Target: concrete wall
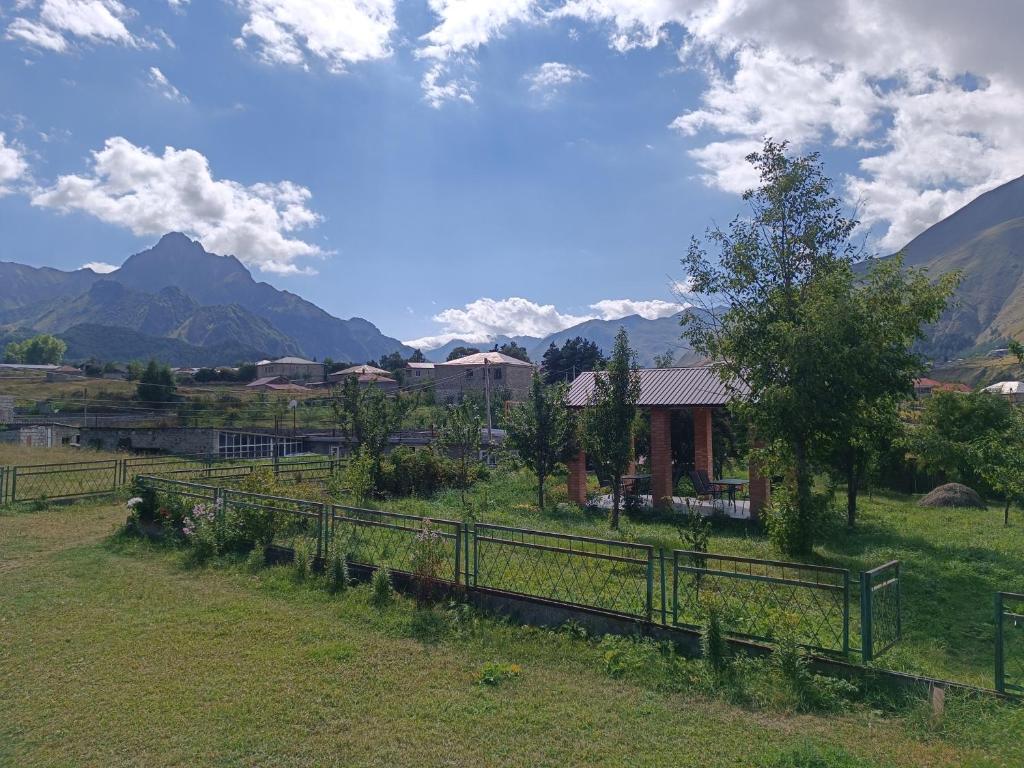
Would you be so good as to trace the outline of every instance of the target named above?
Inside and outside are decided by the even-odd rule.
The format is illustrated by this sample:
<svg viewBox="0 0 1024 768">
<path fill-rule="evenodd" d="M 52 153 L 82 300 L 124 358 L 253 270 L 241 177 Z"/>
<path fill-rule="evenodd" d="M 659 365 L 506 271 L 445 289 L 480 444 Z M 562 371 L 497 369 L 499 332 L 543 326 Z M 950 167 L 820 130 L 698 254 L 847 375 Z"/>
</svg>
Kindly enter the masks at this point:
<svg viewBox="0 0 1024 768">
<path fill-rule="evenodd" d="M 81 429 L 81 443 L 83 447 L 94 447 L 106 450 L 119 450 L 156 451 L 179 454 L 205 454 L 216 453 L 218 449 L 218 434 L 220 430 L 212 429 L 182 428 L 120 428 L 89 427 Z"/>
<path fill-rule="evenodd" d="M 257 378 L 281 376 L 291 381 L 323 381 L 325 376 L 325 368 L 323 364 L 316 363 L 310 364 L 278 363 L 272 362 L 257 366 Z"/>
<path fill-rule="evenodd" d="M 466 393 L 484 394 L 485 388 L 484 365 L 464 365 L 446 364 L 434 368 L 435 391 L 439 400 L 454 399 Z M 533 371 L 533 367 L 528 365 L 493 364 L 487 366 L 492 395 L 504 390 L 510 391 L 513 399 L 520 400 L 525 399 L 530 389 Z"/>
</svg>

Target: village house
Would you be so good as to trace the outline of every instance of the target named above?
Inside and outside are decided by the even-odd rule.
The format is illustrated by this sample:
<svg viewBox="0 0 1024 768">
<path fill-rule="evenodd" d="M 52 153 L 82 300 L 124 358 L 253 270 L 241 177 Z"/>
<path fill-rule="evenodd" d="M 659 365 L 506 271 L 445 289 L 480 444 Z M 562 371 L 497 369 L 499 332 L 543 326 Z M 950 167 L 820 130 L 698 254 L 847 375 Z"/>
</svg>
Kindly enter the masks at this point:
<svg viewBox="0 0 1024 768">
<path fill-rule="evenodd" d="M 497 351 L 477 353 L 443 363 L 435 364 L 432 370 L 437 397 L 441 400 L 456 400 L 468 393 L 483 394 L 489 389 L 493 395 L 507 391 L 513 400 L 523 400 L 528 394 L 534 369 L 532 364 Z"/>
<path fill-rule="evenodd" d="M 1003 396 L 1012 404 L 1016 405 L 1024 402 L 1024 382 L 1018 381 L 1004 381 L 985 387 L 983 391 Z"/>
<path fill-rule="evenodd" d="M 256 371 L 257 379 L 273 377 L 283 377 L 291 382 L 316 382 L 323 381 L 325 376 L 325 368 L 324 364 L 297 357 L 290 356 L 274 360 L 263 360 L 256 363 Z"/>
</svg>

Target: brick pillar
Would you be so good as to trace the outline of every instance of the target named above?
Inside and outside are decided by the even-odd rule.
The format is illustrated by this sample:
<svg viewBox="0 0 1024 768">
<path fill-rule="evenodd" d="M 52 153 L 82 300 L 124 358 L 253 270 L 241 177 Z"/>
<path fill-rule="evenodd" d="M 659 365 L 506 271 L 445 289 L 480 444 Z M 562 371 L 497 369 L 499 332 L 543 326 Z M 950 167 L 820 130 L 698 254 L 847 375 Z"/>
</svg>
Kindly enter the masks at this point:
<svg viewBox="0 0 1024 768">
<path fill-rule="evenodd" d="M 569 459 L 568 463 L 569 475 L 567 481 L 569 500 L 582 506 L 587 504 L 587 486 L 586 455 L 582 448 L 577 455 Z"/>
<path fill-rule="evenodd" d="M 749 507 L 751 520 L 759 521 L 764 510 L 770 499 L 771 487 L 770 478 L 762 474 L 757 461 L 751 460 L 748 465 L 749 473 Z M 755 448 L 764 447 L 760 441 L 754 441 Z"/>
<path fill-rule="evenodd" d="M 671 409 L 653 408 L 650 411 L 650 454 L 652 482 L 652 502 L 654 506 L 660 506 L 667 503 L 671 506 L 673 493 L 672 480 L 671 416 Z"/>
<path fill-rule="evenodd" d="M 698 407 L 692 410 L 694 430 L 694 459 L 695 469 L 705 471 L 710 479 L 714 479 L 712 429 L 712 412 L 710 408 Z"/>
</svg>

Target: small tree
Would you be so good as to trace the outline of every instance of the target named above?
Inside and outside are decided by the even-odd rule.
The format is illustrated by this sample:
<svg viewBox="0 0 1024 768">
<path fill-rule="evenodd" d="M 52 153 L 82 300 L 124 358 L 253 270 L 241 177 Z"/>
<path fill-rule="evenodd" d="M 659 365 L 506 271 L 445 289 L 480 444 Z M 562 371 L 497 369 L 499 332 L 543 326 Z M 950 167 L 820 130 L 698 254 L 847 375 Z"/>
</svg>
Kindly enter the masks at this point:
<svg viewBox="0 0 1024 768">
<path fill-rule="evenodd" d="M 513 340 L 499 346 L 496 343 L 493 350 L 526 362 L 530 362 L 530 358 L 527 349 Z"/>
<path fill-rule="evenodd" d="M 368 473 L 373 488 L 378 490 L 381 474 L 381 461 L 390 437 L 400 426 L 406 410 L 406 403 L 402 398 L 388 395 L 376 386 L 361 388 L 355 376 L 345 377 L 340 391 L 331 402 L 336 420 L 344 433 L 356 444 L 356 452 L 368 462 Z"/>
<path fill-rule="evenodd" d="M 621 480 L 633 457 L 633 432 L 640 390 L 636 367 L 635 353 L 630 349 L 628 336 L 624 328 L 620 328 L 616 335 L 612 354 L 605 369 L 595 374 L 594 389 L 591 400 L 583 414 L 583 441 L 586 450 L 612 479 L 613 504 L 610 516 L 610 525 L 614 530 L 620 526 Z"/>
<path fill-rule="evenodd" d="M 545 481 L 557 462 L 567 459 L 574 441 L 574 423 L 570 412 L 565 403 L 565 384 L 545 386 L 539 373 L 535 371 L 527 401 L 513 408 L 506 423 L 508 445 L 536 473 L 538 480 L 538 506 L 543 511 L 545 504 Z"/>
<path fill-rule="evenodd" d="M 42 334 L 20 342 L 13 342 L 7 345 L 5 352 L 5 356 L 8 362 L 36 365 L 54 364 L 60 364 L 68 345 L 62 340 L 48 334 Z"/>
<path fill-rule="evenodd" d="M 479 348 L 463 346 L 457 346 L 451 350 L 447 357 L 447 361 L 451 361 L 480 352 Z"/>
<path fill-rule="evenodd" d="M 578 374 L 587 371 L 595 371 L 605 363 L 604 355 L 596 343 L 583 337 L 578 336 L 566 341 L 560 348 L 553 341 L 542 357 L 545 382 L 549 384 L 565 381 L 570 381 Z"/>
<path fill-rule="evenodd" d="M 153 359 L 151 359 L 139 378 L 137 386 L 137 396 L 140 401 L 152 404 L 162 404 L 174 399 L 176 387 L 173 375 L 169 367 L 158 363 Z"/>
<path fill-rule="evenodd" d="M 989 487 L 1002 496 L 1004 501 L 1004 525 L 1009 525 L 1009 510 L 1012 503 L 1020 505 L 1024 502 L 1024 412 L 1016 409 L 1005 432 L 991 431 L 972 444 L 977 457 L 976 463 L 982 476 Z"/>
<path fill-rule="evenodd" d="M 477 463 L 481 439 L 482 420 L 479 413 L 470 401 L 465 401 L 460 404 L 451 406 L 447 409 L 444 421 L 439 431 L 438 440 L 440 446 L 451 453 L 455 454 L 461 502 L 466 505 L 465 491 L 470 482 L 470 468 Z"/>
<path fill-rule="evenodd" d="M 673 367 L 675 362 L 675 354 L 671 349 L 667 349 L 664 353 L 655 355 L 653 359 L 655 368 L 664 369 Z"/>
</svg>

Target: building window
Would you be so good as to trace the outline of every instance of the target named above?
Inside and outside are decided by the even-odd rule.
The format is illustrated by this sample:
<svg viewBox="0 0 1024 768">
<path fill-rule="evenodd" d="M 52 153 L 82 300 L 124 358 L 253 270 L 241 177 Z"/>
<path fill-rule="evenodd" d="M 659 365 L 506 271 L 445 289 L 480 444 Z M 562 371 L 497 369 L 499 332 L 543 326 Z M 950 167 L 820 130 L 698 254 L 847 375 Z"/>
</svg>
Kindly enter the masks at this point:
<svg viewBox="0 0 1024 768">
<path fill-rule="evenodd" d="M 495 368 L 493 374 L 493 380 L 501 380 L 503 372 L 501 368 Z"/>
<path fill-rule="evenodd" d="M 469 379 L 473 379 L 474 375 L 474 371 L 471 369 L 467 369 L 466 372 L 466 378 Z"/>
</svg>

